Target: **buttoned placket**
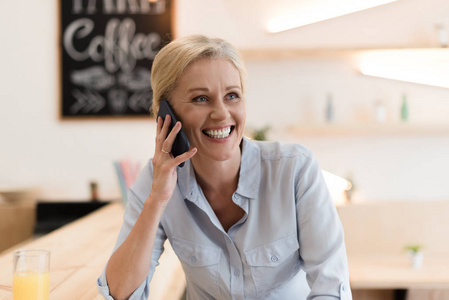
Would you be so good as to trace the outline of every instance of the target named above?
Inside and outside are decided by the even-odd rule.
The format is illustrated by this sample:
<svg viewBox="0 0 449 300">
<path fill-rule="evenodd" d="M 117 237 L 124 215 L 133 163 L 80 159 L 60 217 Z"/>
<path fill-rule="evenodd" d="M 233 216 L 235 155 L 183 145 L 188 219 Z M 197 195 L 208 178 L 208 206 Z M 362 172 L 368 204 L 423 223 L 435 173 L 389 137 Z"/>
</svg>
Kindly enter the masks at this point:
<svg viewBox="0 0 449 300">
<path fill-rule="evenodd" d="M 234 300 L 244 300 L 244 279 L 243 264 L 242 259 L 237 247 L 234 242 L 234 236 L 240 225 L 245 222 L 248 215 L 248 203 L 243 201 L 242 197 L 239 195 L 234 193 L 233 197 L 233 201 L 242 208 L 245 212 L 244 217 L 240 220 L 228 230 L 228 233 L 225 233 L 226 245 L 228 250 L 230 263 L 230 272 L 231 276 L 230 281 L 230 287 L 232 298 Z"/>
<path fill-rule="evenodd" d="M 205 202 L 199 201 L 198 197 L 205 197 L 200 190 L 192 189 L 188 194 L 189 196 L 187 200 L 193 203 L 207 214 L 210 220 L 223 234 L 226 240 L 226 244 L 229 254 L 230 266 L 230 290 L 233 300 L 244 300 L 244 281 L 243 262 L 237 247 L 234 242 L 233 237 L 239 226 L 244 222 L 245 222 L 248 215 L 248 202 L 244 201 L 242 196 L 234 193 L 233 197 L 233 201 L 245 211 L 244 217 L 231 227 L 228 231 L 228 233 L 225 232 L 221 224 L 210 206 L 204 206 Z M 192 263 L 195 263 L 196 257 L 192 256 L 190 259 Z"/>
<path fill-rule="evenodd" d="M 233 300 L 244 300 L 244 288 L 243 281 L 244 283 L 243 272 L 243 266 L 241 258 L 238 250 L 232 238 L 229 234 L 225 234 L 226 241 L 226 245 L 229 253 L 230 273 L 230 289 Z"/>
</svg>

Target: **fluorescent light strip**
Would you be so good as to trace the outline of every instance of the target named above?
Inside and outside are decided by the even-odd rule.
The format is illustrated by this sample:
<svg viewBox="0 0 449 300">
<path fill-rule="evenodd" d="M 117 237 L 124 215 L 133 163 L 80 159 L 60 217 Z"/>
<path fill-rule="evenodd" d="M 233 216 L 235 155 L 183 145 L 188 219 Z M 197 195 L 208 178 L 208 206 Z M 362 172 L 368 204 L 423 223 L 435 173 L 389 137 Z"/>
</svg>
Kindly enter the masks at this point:
<svg viewBox="0 0 449 300">
<path fill-rule="evenodd" d="M 385 50 L 371 51 L 360 55 L 359 60 L 359 68 L 361 73 L 365 75 L 414 83 L 422 84 L 439 87 L 449 88 L 449 49 L 405 49 L 403 50 Z"/>
<path fill-rule="evenodd" d="M 348 181 L 345 179 L 327 171 L 323 170 L 322 169 L 322 173 L 327 186 L 333 200 L 335 204 L 342 204 L 346 202 L 345 193 L 345 191 L 349 190 L 352 188 L 352 184 Z"/>
<path fill-rule="evenodd" d="M 267 27 L 267 31 L 271 33 L 276 33 L 295 28 L 345 15 L 356 12 L 375 7 L 397 1 L 398 0 L 348 0 L 344 1 L 338 0 L 316 0 L 307 2 L 296 8 L 293 12 L 290 11 L 276 17 L 270 21 Z"/>
<path fill-rule="evenodd" d="M 336 188 L 342 191 L 347 190 L 348 190 L 352 187 L 351 183 L 344 178 L 341 177 L 325 170 L 322 170 L 323 178 L 324 176 L 325 181 L 329 187 Z"/>
</svg>

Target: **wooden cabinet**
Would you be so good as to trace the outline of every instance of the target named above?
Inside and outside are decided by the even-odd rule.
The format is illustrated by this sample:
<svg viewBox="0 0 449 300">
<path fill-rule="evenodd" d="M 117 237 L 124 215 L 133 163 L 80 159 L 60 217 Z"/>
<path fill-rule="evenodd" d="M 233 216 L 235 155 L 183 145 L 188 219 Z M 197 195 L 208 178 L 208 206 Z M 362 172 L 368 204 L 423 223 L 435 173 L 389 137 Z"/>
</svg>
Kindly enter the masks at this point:
<svg viewBox="0 0 449 300">
<path fill-rule="evenodd" d="M 0 204 L 0 251 L 10 248 L 14 245 L 26 240 L 32 238 L 36 219 L 36 206 L 32 203 L 25 204 Z"/>
</svg>

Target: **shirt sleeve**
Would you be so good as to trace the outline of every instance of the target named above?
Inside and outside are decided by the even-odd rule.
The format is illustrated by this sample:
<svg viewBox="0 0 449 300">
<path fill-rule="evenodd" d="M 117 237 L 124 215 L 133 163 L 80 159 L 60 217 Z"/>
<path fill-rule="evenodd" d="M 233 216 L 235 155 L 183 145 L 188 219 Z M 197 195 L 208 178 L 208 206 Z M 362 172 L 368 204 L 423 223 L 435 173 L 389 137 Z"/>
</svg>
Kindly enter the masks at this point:
<svg viewBox="0 0 449 300">
<path fill-rule="evenodd" d="M 306 274 L 307 281 L 311 291 L 306 300 L 333 300 L 338 299 L 351 300 L 352 296 L 349 283 L 349 275 L 343 228 L 319 166 L 319 165 L 312 153 L 301 157 L 302 161 L 298 165 L 296 199 L 296 210 L 298 221 L 298 237 L 300 245 L 300 259 L 301 265 Z"/>
<path fill-rule="evenodd" d="M 144 173 L 139 176 L 139 177 L 133 187 L 128 192 L 128 200 L 123 219 L 123 223 L 118 236 L 114 249 L 114 251 L 125 241 L 138 218 L 143 208 L 144 200 L 139 199 L 139 198 L 133 190 L 134 189 L 141 191 L 140 186 L 143 185 L 151 187 L 152 176 Z M 167 238 L 161 225 L 159 225 L 156 234 L 156 236 L 152 253 L 151 264 L 149 274 L 139 287 L 133 292 L 129 299 L 132 300 L 143 300 L 148 298 L 150 293 L 149 288 L 150 282 L 154 273 L 155 269 L 159 264 L 159 259 L 164 250 L 164 243 Z M 100 294 L 106 299 L 113 300 L 110 294 L 106 276 L 106 266 L 97 281 L 97 288 Z M 151 169 L 148 170 L 151 174 Z"/>
</svg>

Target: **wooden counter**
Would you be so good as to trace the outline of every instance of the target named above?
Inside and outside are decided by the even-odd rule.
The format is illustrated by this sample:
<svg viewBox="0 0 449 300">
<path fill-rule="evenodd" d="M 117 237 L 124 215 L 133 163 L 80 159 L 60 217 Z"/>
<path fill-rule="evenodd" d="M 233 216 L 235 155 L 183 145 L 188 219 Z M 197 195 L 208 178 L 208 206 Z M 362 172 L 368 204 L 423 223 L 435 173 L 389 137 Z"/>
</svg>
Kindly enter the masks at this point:
<svg viewBox="0 0 449 300">
<path fill-rule="evenodd" d="M 445 256 L 434 257 L 429 255 L 424 254 L 423 266 L 419 269 L 413 269 L 408 257 L 405 253 L 404 255 L 388 255 L 374 256 L 376 255 L 362 256 L 350 255 L 348 258 L 349 262 L 350 280 L 354 300 L 393 300 L 397 299 L 418 300 L 438 300 L 449 299 L 449 257 Z"/>
<path fill-rule="evenodd" d="M 20 245 L 4 252 L 0 253 L 0 300 L 12 300 L 12 275 L 13 251 L 19 248 L 24 249 L 46 249 L 51 251 L 50 284 L 50 300 L 83 300 L 102 299 L 96 289 L 96 279 L 101 273 L 112 252 L 122 221 L 124 209 L 120 203 L 112 203 L 87 216 L 31 242 Z M 151 292 L 150 299 L 156 300 L 161 299 L 171 300 L 180 298 L 185 288 L 185 280 L 181 266 L 169 244 L 166 243 L 164 252 L 160 260 L 160 265 L 157 269 L 150 286 Z"/>
<path fill-rule="evenodd" d="M 437 257 L 426 256 L 424 252 L 423 266 L 419 269 L 413 269 L 407 255 L 397 256 L 348 256 L 349 264 L 351 288 L 354 289 L 442 289 L 449 290 L 449 257 L 445 256 Z"/>
<path fill-rule="evenodd" d="M 87 216 L 57 230 L 34 241 L 19 246 L 25 249 L 47 249 L 51 251 L 50 299 L 55 300 L 103 299 L 97 294 L 96 279 L 102 271 L 113 249 L 121 225 L 124 209 L 120 203 L 112 203 Z M 393 294 L 387 292 L 399 289 L 408 289 L 410 299 L 441 299 L 421 296 L 438 293 L 447 299 L 449 287 L 449 256 L 440 254 L 436 251 L 428 253 L 424 252 L 423 267 L 418 271 L 410 267 L 407 255 L 383 253 L 353 253 L 348 254 L 351 286 L 356 299 L 393 299 Z M 185 287 L 185 280 L 181 266 L 168 241 L 165 246 L 166 250 L 163 254 L 150 286 L 151 292 L 150 299 L 155 300 L 161 299 L 172 300 L 179 299 Z M 14 249 L 0 253 L 0 300 L 12 299 L 12 253 Z M 340 209 L 344 226 L 358 219 L 353 216 L 360 216 L 360 211 L 356 210 L 354 215 L 343 213 Z M 437 229 L 445 233 L 439 238 L 444 238 L 447 232 L 445 224 L 441 220 L 431 233 L 437 235 Z M 377 234 L 364 231 L 364 235 L 368 234 L 371 239 L 375 238 Z M 447 215 L 445 210 L 438 206 L 437 211 Z M 429 220 L 439 220 L 435 212 Z M 429 240 L 426 249 L 433 250 Z M 361 227 L 360 222 L 353 224 L 356 228 Z M 370 208 L 371 216 L 375 208 Z M 346 232 L 351 236 L 351 229 Z M 349 216 L 352 221 L 347 224 Z M 352 245 L 347 243 L 350 251 Z M 347 236 L 349 241 L 355 240 Z M 373 224 L 382 224 L 377 221 Z"/>
<path fill-rule="evenodd" d="M 381 300 L 398 299 L 419 300 L 438 300 L 449 299 L 449 241 L 446 236 L 449 231 L 449 201 L 385 201 L 348 204 L 337 207 L 345 232 L 345 239 L 349 265 L 351 289 L 355 300 Z M 423 252 L 424 256 L 422 268 L 417 270 L 412 268 L 408 254 L 404 249 L 407 245 L 423 245 Z"/>
</svg>

